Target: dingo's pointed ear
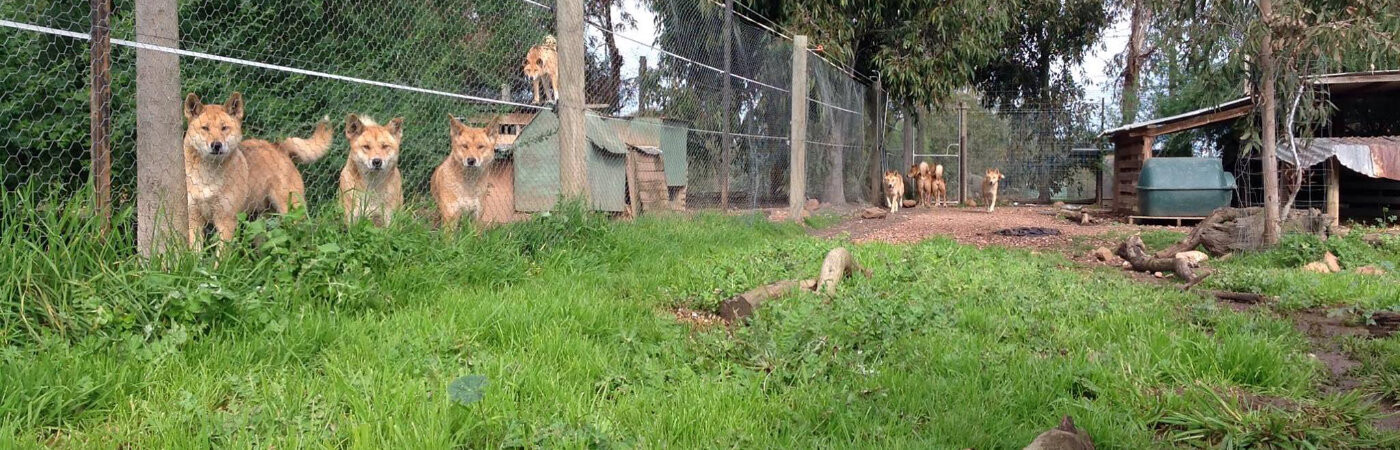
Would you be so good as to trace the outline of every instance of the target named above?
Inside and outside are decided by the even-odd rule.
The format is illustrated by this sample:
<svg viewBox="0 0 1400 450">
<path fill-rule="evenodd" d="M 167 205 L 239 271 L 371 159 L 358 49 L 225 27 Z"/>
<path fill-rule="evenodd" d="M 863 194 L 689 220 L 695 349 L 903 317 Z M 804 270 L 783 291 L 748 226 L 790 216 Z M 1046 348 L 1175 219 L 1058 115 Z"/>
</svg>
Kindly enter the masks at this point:
<svg viewBox="0 0 1400 450">
<path fill-rule="evenodd" d="M 345 132 L 347 139 L 353 139 L 355 138 L 364 132 L 365 125 L 358 115 L 352 113 L 346 117 Z"/>
<path fill-rule="evenodd" d="M 237 119 L 242 119 L 244 115 L 244 104 L 242 96 L 240 92 L 234 91 L 224 105 L 226 112 Z"/>
<path fill-rule="evenodd" d="M 448 115 L 450 123 L 449 125 L 450 135 L 454 137 L 460 135 L 467 127 L 456 117 L 450 114 Z"/>
<path fill-rule="evenodd" d="M 386 128 L 396 139 L 401 141 L 402 137 L 403 125 L 404 119 L 401 117 L 397 117 L 387 122 Z"/>
<path fill-rule="evenodd" d="M 184 115 L 186 119 L 192 119 L 197 116 L 202 112 L 203 106 L 199 97 L 195 93 L 191 92 L 186 96 L 183 106 Z"/>
</svg>

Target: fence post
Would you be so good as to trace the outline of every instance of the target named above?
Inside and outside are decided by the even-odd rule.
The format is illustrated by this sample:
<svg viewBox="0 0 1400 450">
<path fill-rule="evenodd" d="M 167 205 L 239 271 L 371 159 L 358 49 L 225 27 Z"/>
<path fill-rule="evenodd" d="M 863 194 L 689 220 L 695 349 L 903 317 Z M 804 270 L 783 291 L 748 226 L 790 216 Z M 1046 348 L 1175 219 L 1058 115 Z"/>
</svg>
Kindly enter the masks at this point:
<svg viewBox="0 0 1400 450">
<path fill-rule="evenodd" d="M 1102 147 L 1099 147 L 1100 151 L 1095 153 L 1095 160 L 1093 164 L 1095 168 L 1095 186 L 1094 203 L 1096 207 L 1101 207 L 1103 199 L 1103 156 Z M 1106 99 L 1101 97 L 1100 108 L 1100 125 L 1099 130 L 1106 130 Z"/>
<path fill-rule="evenodd" d="M 179 59 L 176 54 L 139 48 L 136 55 L 137 153 L 137 213 L 138 227 L 137 240 L 138 252 L 143 256 L 148 257 L 179 246 L 184 242 L 187 226 L 187 200 L 182 132 Z M 178 9 L 176 0 L 136 0 L 135 5 L 135 38 L 139 43 L 178 48 Z"/>
<path fill-rule="evenodd" d="M 1336 227 L 1340 225 L 1340 183 L 1341 167 L 1335 156 L 1327 160 L 1328 168 L 1326 179 L 1327 183 L 1326 188 L 1326 214 L 1330 215 L 1332 220 L 1332 226 Z"/>
<path fill-rule="evenodd" d="M 511 101 L 512 97 L 512 94 L 510 86 L 508 83 L 501 83 L 500 88 L 500 100 L 505 101 Z"/>
<path fill-rule="evenodd" d="M 795 35 L 793 47 L 791 88 L 790 157 L 789 215 L 794 221 L 801 222 L 806 199 L 806 145 L 808 112 L 807 49 L 808 37 L 804 35 Z"/>
<path fill-rule="evenodd" d="M 965 102 L 959 102 L 959 152 L 958 156 L 959 160 L 959 202 L 966 205 L 968 185 L 967 152 L 967 130 L 966 117 L 967 107 Z"/>
<path fill-rule="evenodd" d="M 556 93 L 559 128 L 561 197 L 589 199 L 586 162 L 587 142 L 585 127 L 585 94 L 584 21 L 583 0 L 558 0 L 555 8 L 556 16 L 559 75 L 558 84 L 561 92 Z"/>
<path fill-rule="evenodd" d="M 639 61 L 637 84 L 637 88 L 638 116 L 644 116 L 646 112 L 646 81 L 648 68 L 647 63 L 647 59 L 644 55 L 638 57 Z"/>
<path fill-rule="evenodd" d="M 733 0 L 725 0 L 725 13 L 722 30 L 723 38 L 723 68 L 724 72 L 722 83 L 722 149 L 721 162 L 719 174 L 721 182 L 721 210 L 729 210 L 730 184 L 730 167 L 732 163 L 732 143 L 731 128 L 733 95 L 731 82 L 732 74 L 732 34 Z M 757 196 L 757 189 L 755 185 L 751 190 L 750 196 Z"/>
<path fill-rule="evenodd" d="M 111 0 L 91 0 L 90 59 L 90 100 L 91 174 L 94 191 L 95 211 L 100 222 L 101 233 L 105 235 L 110 228 L 111 214 L 111 153 L 110 149 L 111 111 L 111 57 L 110 24 Z"/>
<path fill-rule="evenodd" d="M 904 109 L 903 138 L 903 167 L 898 167 L 894 169 L 902 172 L 906 168 L 912 166 L 914 157 L 917 121 L 913 106 L 906 104 Z"/>
</svg>

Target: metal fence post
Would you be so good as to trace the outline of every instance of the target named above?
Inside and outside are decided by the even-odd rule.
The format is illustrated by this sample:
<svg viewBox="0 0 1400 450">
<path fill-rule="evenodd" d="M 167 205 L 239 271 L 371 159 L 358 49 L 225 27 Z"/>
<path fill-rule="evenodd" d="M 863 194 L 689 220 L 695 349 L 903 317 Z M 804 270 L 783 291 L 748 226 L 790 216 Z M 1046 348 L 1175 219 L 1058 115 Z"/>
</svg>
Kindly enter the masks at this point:
<svg viewBox="0 0 1400 450">
<path fill-rule="evenodd" d="M 968 181 L 967 152 L 967 122 L 966 117 L 967 107 L 964 102 L 959 102 L 959 132 L 958 136 L 959 142 L 959 203 L 965 204 L 967 200 Z"/>
<path fill-rule="evenodd" d="M 731 132 L 733 101 L 732 82 L 732 38 L 733 0 L 725 0 L 725 13 L 722 30 L 723 38 L 723 68 L 724 72 L 722 83 L 722 152 L 719 173 L 721 184 L 721 210 L 728 210 L 730 193 L 730 167 L 732 163 L 732 149 L 733 145 Z M 755 197 L 758 193 L 755 185 L 751 190 L 750 196 Z"/>
<path fill-rule="evenodd" d="M 161 253 L 184 241 L 187 227 L 187 200 L 183 146 L 179 59 L 176 54 L 148 49 L 138 49 L 136 57 L 137 161 L 137 242 L 139 254 L 146 257 Z M 178 48 L 178 6 L 176 0 L 137 0 L 135 4 L 135 38 L 139 43 Z"/>
<path fill-rule="evenodd" d="M 804 35 L 795 35 L 792 60 L 790 142 L 790 162 L 789 211 L 791 219 L 801 223 L 806 194 L 806 146 L 808 111 L 807 49 L 808 37 Z"/>
<path fill-rule="evenodd" d="M 585 94 L 584 19 L 583 0 L 558 0 L 555 10 L 556 15 L 559 87 L 561 92 L 556 93 L 559 122 L 559 134 L 561 197 L 589 199 L 586 162 L 587 142 L 585 127 Z"/>
</svg>

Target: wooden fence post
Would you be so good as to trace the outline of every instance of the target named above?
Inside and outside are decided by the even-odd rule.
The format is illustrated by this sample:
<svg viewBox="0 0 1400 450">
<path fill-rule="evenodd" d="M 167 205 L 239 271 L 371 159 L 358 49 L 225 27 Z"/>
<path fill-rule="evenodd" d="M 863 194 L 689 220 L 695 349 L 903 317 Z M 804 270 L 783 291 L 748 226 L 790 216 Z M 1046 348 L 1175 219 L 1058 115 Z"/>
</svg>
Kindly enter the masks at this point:
<svg viewBox="0 0 1400 450">
<path fill-rule="evenodd" d="M 111 151 L 110 147 L 111 115 L 111 50 L 110 27 L 111 0 L 91 0 L 90 59 L 90 98 L 91 180 L 94 191 L 95 211 L 100 222 L 101 233 L 105 236 L 110 228 L 111 214 Z"/>
<path fill-rule="evenodd" d="M 964 102 L 959 102 L 959 152 L 958 156 L 959 160 L 959 204 L 966 204 L 968 187 L 967 146 L 968 142 L 967 135 L 967 124 L 966 117 L 967 107 Z"/>
<path fill-rule="evenodd" d="M 723 53 L 722 110 L 722 150 L 719 174 L 721 182 L 721 210 L 728 210 L 730 197 L 730 167 L 732 163 L 732 149 L 733 145 L 731 131 L 733 101 L 732 82 L 732 38 L 733 0 L 725 0 L 725 13 L 722 30 L 723 38 Z M 756 198 L 758 193 L 756 186 L 751 186 L 750 196 Z M 751 171 L 757 169 L 750 167 Z"/>
<path fill-rule="evenodd" d="M 896 167 L 895 170 L 902 171 L 912 166 L 914 158 L 917 122 L 913 107 L 906 104 L 903 116 L 903 162 L 902 167 Z"/>
<path fill-rule="evenodd" d="M 137 238 L 138 252 L 143 256 L 148 257 L 184 245 L 187 227 L 187 201 L 182 132 L 182 102 L 180 92 L 179 57 L 172 53 L 138 48 L 136 57 L 137 169 Z M 178 49 L 178 6 L 176 0 L 136 0 L 135 5 L 135 39 L 140 43 Z"/>
<path fill-rule="evenodd" d="M 1326 213 L 1332 217 L 1332 224 L 1335 228 L 1340 225 L 1340 183 L 1341 167 L 1335 156 L 1327 160 L 1328 166 L 1326 192 Z"/>
<path fill-rule="evenodd" d="M 791 85 L 790 158 L 789 214 L 793 221 L 801 222 L 803 209 L 806 201 L 806 150 L 808 107 L 808 77 L 807 51 L 808 37 L 804 35 L 794 35 Z"/>
<path fill-rule="evenodd" d="M 637 83 L 637 93 L 638 110 L 637 115 L 640 117 L 646 114 L 646 98 L 647 90 L 646 81 L 648 69 L 647 60 L 645 55 L 637 57 L 639 61 Z"/>
<path fill-rule="evenodd" d="M 583 0 L 558 0 L 555 8 L 556 16 L 559 76 L 558 84 L 561 92 L 556 93 L 559 128 L 561 197 L 589 199 L 586 162 L 587 142 L 585 127 L 585 48 Z"/>
</svg>

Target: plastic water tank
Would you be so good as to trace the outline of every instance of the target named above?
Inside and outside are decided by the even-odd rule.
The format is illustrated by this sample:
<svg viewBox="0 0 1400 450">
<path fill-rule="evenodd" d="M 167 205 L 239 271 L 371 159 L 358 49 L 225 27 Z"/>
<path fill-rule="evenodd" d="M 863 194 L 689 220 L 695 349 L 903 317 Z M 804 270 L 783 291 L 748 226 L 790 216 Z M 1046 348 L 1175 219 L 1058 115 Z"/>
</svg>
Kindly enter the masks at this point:
<svg viewBox="0 0 1400 450">
<path fill-rule="evenodd" d="M 1205 217 L 1216 208 L 1229 206 L 1236 186 L 1233 176 L 1224 170 L 1220 159 L 1210 158 L 1157 157 L 1146 160 L 1141 171 L 1138 184 L 1139 214 L 1146 216 L 1189 217 Z"/>
</svg>

